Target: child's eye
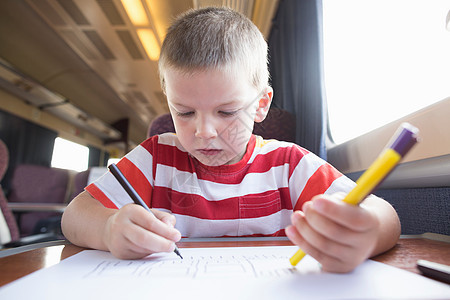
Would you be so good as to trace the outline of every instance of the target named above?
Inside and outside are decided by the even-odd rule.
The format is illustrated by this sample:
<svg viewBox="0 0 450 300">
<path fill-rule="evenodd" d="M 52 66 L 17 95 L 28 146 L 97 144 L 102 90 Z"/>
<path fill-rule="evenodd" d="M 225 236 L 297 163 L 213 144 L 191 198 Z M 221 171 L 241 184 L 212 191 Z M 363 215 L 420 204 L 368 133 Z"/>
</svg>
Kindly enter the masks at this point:
<svg viewBox="0 0 450 300">
<path fill-rule="evenodd" d="M 220 114 L 223 116 L 227 117 L 235 115 L 238 111 L 237 110 L 235 111 L 219 111 L 219 115 Z"/>
<path fill-rule="evenodd" d="M 188 117 L 194 114 L 194 112 L 192 111 L 188 112 L 176 112 L 176 115 L 180 117 Z"/>
</svg>

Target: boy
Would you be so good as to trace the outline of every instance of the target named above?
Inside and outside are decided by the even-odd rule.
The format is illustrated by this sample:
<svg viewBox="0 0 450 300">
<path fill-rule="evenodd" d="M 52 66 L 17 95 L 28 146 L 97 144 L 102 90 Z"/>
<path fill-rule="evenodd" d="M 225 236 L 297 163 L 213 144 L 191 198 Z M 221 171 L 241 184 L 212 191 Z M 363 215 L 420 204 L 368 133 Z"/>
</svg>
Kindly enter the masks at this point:
<svg viewBox="0 0 450 300">
<path fill-rule="evenodd" d="M 358 208 L 344 204 L 340 200 L 355 184 L 317 156 L 294 144 L 272 140 L 268 141 L 252 134 L 253 124 L 265 120 L 274 93 L 268 84 L 267 45 L 258 29 L 244 16 L 225 8 L 208 8 L 189 12 L 177 19 L 169 30 L 162 47 L 159 64 L 161 81 L 175 126 L 176 134 L 165 134 L 148 139 L 124 157 L 117 165 L 153 211 L 155 217 L 133 203 L 112 175 L 107 173 L 73 200 L 64 213 L 62 223 L 63 232 L 70 241 L 81 246 L 107 250 L 119 258 L 140 258 L 155 252 L 174 251 L 175 243 L 182 237 L 267 236 L 287 235 L 297 245 L 320 262 L 326 272 L 349 272 L 367 258 L 387 250 L 396 243 L 400 230 L 399 221 L 394 209 L 385 201 L 372 195 Z"/>
</svg>

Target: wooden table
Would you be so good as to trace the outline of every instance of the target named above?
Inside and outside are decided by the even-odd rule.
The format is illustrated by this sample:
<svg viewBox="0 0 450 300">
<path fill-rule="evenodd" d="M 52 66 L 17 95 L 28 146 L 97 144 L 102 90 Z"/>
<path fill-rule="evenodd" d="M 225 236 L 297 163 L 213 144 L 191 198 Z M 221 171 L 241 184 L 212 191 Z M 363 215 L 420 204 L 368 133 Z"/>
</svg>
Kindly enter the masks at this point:
<svg viewBox="0 0 450 300">
<path fill-rule="evenodd" d="M 450 266 L 450 243 L 446 241 L 430 239 L 422 236 L 414 237 L 401 238 L 394 248 L 385 253 L 373 258 L 376 261 L 388 264 L 415 273 L 420 273 L 416 268 L 416 260 L 423 259 L 445 264 Z M 0 258 L 0 287 L 6 284 L 40 269 L 48 267 L 57 263 L 85 249 L 68 243 L 55 246 L 48 246 Z M 240 246 L 244 247 L 263 246 L 287 246 L 293 244 L 287 240 L 252 240 L 224 239 L 219 241 L 182 241 L 177 244 L 179 248 L 212 247 L 236 247 Z"/>
</svg>

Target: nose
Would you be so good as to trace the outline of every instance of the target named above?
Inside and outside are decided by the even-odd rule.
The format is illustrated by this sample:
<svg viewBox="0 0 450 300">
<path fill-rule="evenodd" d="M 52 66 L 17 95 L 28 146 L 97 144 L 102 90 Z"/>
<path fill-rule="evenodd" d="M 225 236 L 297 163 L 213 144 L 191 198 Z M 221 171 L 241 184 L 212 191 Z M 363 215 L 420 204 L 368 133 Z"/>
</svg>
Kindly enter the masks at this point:
<svg viewBox="0 0 450 300">
<path fill-rule="evenodd" d="M 196 129 L 195 136 L 198 138 L 205 139 L 209 139 L 217 137 L 217 131 L 214 125 L 214 124 L 213 120 L 209 117 L 205 116 L 199 116 L 196 121 Z"/>
</svg>

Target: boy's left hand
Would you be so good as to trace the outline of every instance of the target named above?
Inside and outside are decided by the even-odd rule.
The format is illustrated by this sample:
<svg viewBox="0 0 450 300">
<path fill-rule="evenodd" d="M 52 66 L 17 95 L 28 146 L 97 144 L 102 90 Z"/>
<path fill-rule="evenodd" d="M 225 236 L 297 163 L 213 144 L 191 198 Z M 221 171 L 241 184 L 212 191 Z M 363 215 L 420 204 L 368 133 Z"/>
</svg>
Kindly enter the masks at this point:
<svg viewBox="0 0 450 300">
<path fill-rule="evenodd" d="M 324 271 L 342 273 L 351 271 L 359 265 L 363 261 L 370 257 L 376 245 L 380 223 L 375 213 L 363 205 L 359 206 L 350 205 L 341 201 L 345 195 L 343 194 L 336 194 L 332 195 L 317 195 L 310 201 L 305 203 L 302 208 L 303 211 L 295 211 L 291 217 L 292 225 L 288 226 L 285 231 L 289 239 L 307 253 L 316 259 L 321 264 Z"/>
</svg>

